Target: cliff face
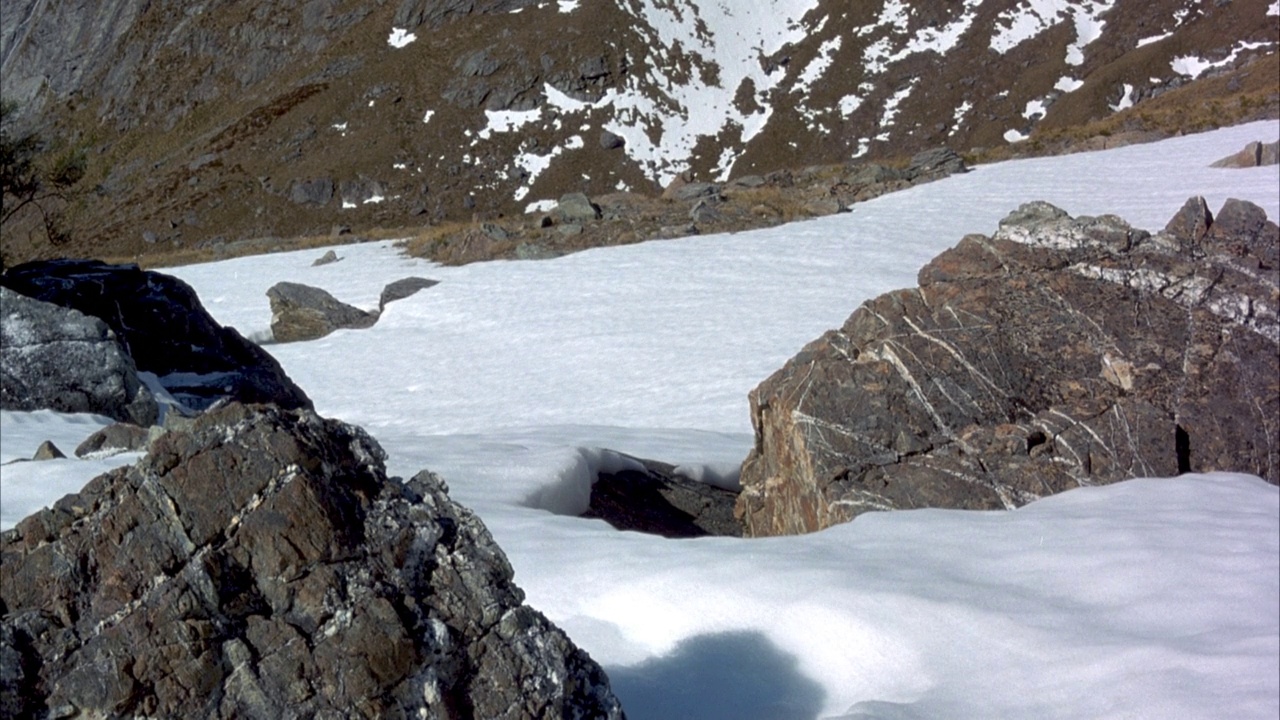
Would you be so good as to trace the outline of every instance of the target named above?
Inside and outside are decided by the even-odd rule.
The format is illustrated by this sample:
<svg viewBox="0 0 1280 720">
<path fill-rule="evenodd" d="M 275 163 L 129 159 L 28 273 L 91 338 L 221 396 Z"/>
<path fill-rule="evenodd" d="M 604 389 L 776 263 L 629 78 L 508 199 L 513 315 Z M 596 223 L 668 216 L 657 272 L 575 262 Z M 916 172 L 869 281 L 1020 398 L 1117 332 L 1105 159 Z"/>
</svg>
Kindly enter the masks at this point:
<svg viewBox="0 0 1280 720">
<path fill-rule="evenodd" d="M 1258 206 L 1230 200 L 1215 218 L 1197 197 L 1156 236 L 1137 230 L 1115 217 L 1073 218 L 1045 203 L 1028 204 L 1004 220 L 993 237 L 969 236 L 921 269 L 918 288 L 889 293 L 863 304 L 841 327 L 818 338 L 751 394 L 756 446 L 744 464 L 736 512 L 752 536 L 813 532 L 869 511 L 929 507 L 1009 509 L 1066 489 L 1129 479 L 1221 470 L 1247 472 L 1280 484 L 1280 443 L 1272 430 L 1280 423 L 1280 324 L 1275 313 L 1280 293 L 1280 231 Z"/>
<path fill-rule="evenodd" d="M 1190 81 L 1275 51 L 1280 20 L 1266 0 L 1185 4 L 1182 0 L 1071 2 L 1056 10 L 1008 0 L 840 3 L 829 0 L 779 0 L 741 5 L 645 0 L 536 2 L 532 0 L 266 1 L 249 4 L 210 0 L 173 5 L 139 0 L 14 0 L 0 19 L 4 94 L 54 133 L 89 146 L 93 192 L 79 216 L 83 251 L 138 253 L 158 244 L 188 246 L 260 236 L 327 232 L 333 224 L 408 226 L 436 219 L 520 213 L 529 203 L 574 191 L 654 190 L 681 174 L 711 181 L 787 167 L 909 153 L 946 144 L 960 149 L 1000 146 L 1038 127 L 1062 127 L 1101 117 Z"/>
</svg>

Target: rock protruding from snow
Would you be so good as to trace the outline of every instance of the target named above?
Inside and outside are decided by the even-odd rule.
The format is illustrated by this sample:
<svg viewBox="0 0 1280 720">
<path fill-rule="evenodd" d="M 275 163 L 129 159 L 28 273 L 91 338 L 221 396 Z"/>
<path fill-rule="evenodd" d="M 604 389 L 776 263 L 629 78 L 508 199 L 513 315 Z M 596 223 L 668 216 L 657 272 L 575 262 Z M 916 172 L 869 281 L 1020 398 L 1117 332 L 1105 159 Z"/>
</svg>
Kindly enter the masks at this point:
<svg viewBox="0 0 1280 720">
<path fill-rule="evenodd" d="M 89 260 L 34 261 L 10 268 L 0 279 L 1 284 L 30 297 L 97 317 L 108 325 L 140 371 L 154 373 L 174 398 L 197 410 L 225 398 L 254 403 L 273 403 L 289 409 L 312 406 L 305 393 L 289 379 L 274 358 L 231 328 L 219 325 L 201 304 L 193 289 L 181 280 L 161 273 L 141 270 L 135 265 L 115 265 Z M 124 417 L 139 424 L 151 424 Z"/>
<path fill-rule="evenodd" d="M 1280 140 L 1267 144 L 1257 141 L 1249 143 L 1241 151 L 1212 163 L 1210 167 L 1217 168 L 1247 168 L 1280 164 Z"/>
<path fill-rule="evenodd" d="M 919 271 L 919 288 L 895 291 L 866 302 L 839 328 L 812 342 L 750 395 L 756 445 L 743 466 L 737 511 L 752 536 L 812 532 L 869 511 L 926 507 L 1008 509 L 1077 486 L 1215 470 L 1247 472 L 1280 484 L 1280 317 L 1280 273 L 1274 260 L 1280 229 L 1252 204 L 1229 200 L 1214 220 L 1201 199 L 1191 199 L 1165 232 L 1152 236 L 1113 216 L 1074 218 L 1045 202 L 1025 205 L 1005 219 L 993 237 L 970 235 Z"/>
<path fill-rule="evenodd" d="M 333 717 L 622 718 L 603 671 L 542 615 L 524 604 L 507 559 L 478 518 L 451 500 L 441 479 L 426 471 L 405 482 L 385 476 L 382 449 L 359 428 L 301 411 L 233 404 L 207 411 L 186 430 L 164 433 L 136 465 L 109 472 L 0 536 L 0 679 L 0 707 L 10 717 Z"/>
<path fill-rule="evenodd" d="M 379 298 L 379 308 L 380 312 L 390 303 L 410 297 L 420 291 L 437 285 L 440 281 L 421 277 L 411 276 L 394 281 L 385 286 Z"/>
<path fill-rule="evenodd" d="M 101 320 L 71 309 L 33 299 L 0 285 L 0 407 L 9 410 L 51 409 L 63 412 L 88 412 L 143 425 L 155 423 L 159 407 L 150 391 L 140 382 L 134 362 L 121 346 L 115 333 Z"/>
<path fill-rule="evenodd" d="M 376 323 L 379 315 L 364 311 L 341 302 L 325 290 L 303 284 L 290 282 L 280 282 L 268 289 L 267 293 L 272 311 L 271 329 L 276 342 L 294 342 L 318 339 L 340 329 L 362 329 L 370 327 Z"/>
<path fill-rule="evenodd" d="M 602 519 L 615 528 L 658 535 L 669 538 L 687 538 L 707 536 L 742 536 L 742 527 L 732 511 L 738 493 L 694 480 L 681 474 L 675 466 L 651 460 L 635 458 L 636 467 L 609 472 L 600 472 L 592 486 L 588 509 L 581 517 Z"/>
</svg>

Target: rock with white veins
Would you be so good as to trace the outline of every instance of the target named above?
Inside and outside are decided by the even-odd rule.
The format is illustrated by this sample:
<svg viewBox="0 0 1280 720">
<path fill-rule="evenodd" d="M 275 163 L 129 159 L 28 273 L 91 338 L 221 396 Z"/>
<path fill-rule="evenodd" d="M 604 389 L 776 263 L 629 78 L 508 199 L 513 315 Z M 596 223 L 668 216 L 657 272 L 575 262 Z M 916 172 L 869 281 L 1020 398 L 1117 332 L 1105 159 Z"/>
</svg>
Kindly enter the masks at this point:
<svg viewBox="0 0 1280 720">
<path fill-rule="evenodd" d="M 918 288 L 892 292 L 864 303 L 841 327 L 812 342 L 750 395 L 756 445 L 744 463 L 737 512 L 751 536 L 812 532 L 869 511 L 926 507 L 1008 509 L 1066 489 L 1132 478 L 1218 470 L 1248 472 L 1280 484 L 1280 274 L 1275 260 L 1280 231 L 1257 206 L 1230 199 L 1215 220 L 1201 199 L 1193 197 L 1163 232 L 1153 236 L 1113 216 L 1073 218 L 1047 203 L 1026 204 L 1004 220 L 993 237 L 970 235 L 921 269 Z"/>
</svg>

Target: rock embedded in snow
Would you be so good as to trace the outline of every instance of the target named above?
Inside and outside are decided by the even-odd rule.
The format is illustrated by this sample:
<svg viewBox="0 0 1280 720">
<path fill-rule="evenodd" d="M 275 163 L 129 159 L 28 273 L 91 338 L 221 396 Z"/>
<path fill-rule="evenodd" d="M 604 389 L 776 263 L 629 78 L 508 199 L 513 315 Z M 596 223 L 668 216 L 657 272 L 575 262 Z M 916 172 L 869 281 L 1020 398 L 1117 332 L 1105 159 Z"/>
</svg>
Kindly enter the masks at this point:
<svg viewBox="0 0 1280 720">
<path fill-rule="evenodd" d="M 744 464 L 737 510 L 751 536 L 812 532 L 872 510 L 936 507 L 980 509 L 1012 508 L 1077 486 L 1215 470 L 1247 472 L 1280 484 L 1280 408 L 1279 229 L 1253 204 L 1229 200 L 1214 220 L 1200 199 L 1192 199 L 1163 233 L 1152 236 L 1113 216 L 1073 218 L 1047 203 L 1026 204 L 1002 221 L 994 237 L 970 235 L 920 270 L 918 288 L 891 292 L 865 303 L 839 328 L 812 342 L 749 396 L 756 444 Z"/>
<path fill-rule="evenodd" d="M 602 519 L 617 529 L 641 532 L 671 538 L 687 538 L 709 536 L 742 536 L 742 527 L 732 511 L 738 493 L 694 480 L 679 473 L 675 466 L 655 461 L 634 458 L 636 467 L 598 473 L 592 485 L 588 509 L 581 517 Z"/>
<path fill-rule="evenodd" d="M 272 311 L 271 328 L 274 340 L 283 343 L 313 340 L 323 337 L 339 329 L 365 329 L 376 323 L 379 315 L 364 311 L 341 302 L 322 289 L 298 283 L 280 282 L 268 289 L 267 293 Z"/>
<path fill-rule="evenodd" d="M 109 326 L 135 363 L 138 371 L 154 373 L 175 398 L 192 408 L 201 409 L 225 398 L 257 403 L 272 403 L 287 408 L 312 407 L 306 395 L 284 372 L 276 360 L 259 347 L 243 338 L 235 329 L 217 324 L 188 284 L 172 276 L 140 269 L 135 265 L 113 265 L 91 260 L 54 260 L 27 263 L 10 268 L 0 279 L 0 283 L 25 295 L 97 317 Z M 155 419 L 120 418 L 145 426 Z"/>
<path fill-rule="evenodd" d="M 525 605 L 506 558 L 477 516 L 450 500 L 442 480 L 426 471 L 405 482 L 385 476 L 382 449 L 361 429 L 304 411 L 233 404 L 204 413 L 188 430 L 165 433 L 138 464 L 110 472 L 1 535 L 0 706 L 8 717 L 56 715 L 182 717 L 349 717 L 622 718 L 603 671 L 541 614 Z"/>
<path fill-rule="evenodd" d="M 440 281 L 419 277 L 406 277 L 387 284 L 380 295 L 379 304 L 380 313 L 389 303 L 410 297 L 420 291 L 437 285 Z"/>
<path fill-rule="evenodd" d="M 1234 154 L 1221 159 L 1210 165 L 1215 168 L 1246 168 L 1280 164 L 1280 140 L 1265 145 L 1259 141 L 1251 142 L 1240 151 Z"/>
<path fill-rule="evenodd" d="M 51 409 L 63 412 L 89 412 L 144 425 L 156 422 L 159 409 L 154 397 L 139 379 L 134 361 L 123 348 L 117 336 L 102 320 L 71 309 L 34 299 L 0 285 L 0 408 L 11 410 Z"/>
<path fill-rule="evenodd" d="M 93 433 L 75 448 L 74 453 L 77 457 L 111 455 L 140 450 L 146 446 L 150 436 L 149 429 L 130 423 L 115 423 Z"/>
</svg>

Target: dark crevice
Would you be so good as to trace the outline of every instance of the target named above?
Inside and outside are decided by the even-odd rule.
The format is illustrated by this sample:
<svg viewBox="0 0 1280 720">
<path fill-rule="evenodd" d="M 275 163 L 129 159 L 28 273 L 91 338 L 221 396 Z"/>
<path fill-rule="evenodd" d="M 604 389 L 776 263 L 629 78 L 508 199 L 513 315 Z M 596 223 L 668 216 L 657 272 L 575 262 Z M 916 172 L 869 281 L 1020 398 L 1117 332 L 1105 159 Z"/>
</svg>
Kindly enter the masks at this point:
<svg viewBox="0 0 1280 720">
<path fill-rule="evenodd" d="M 1190 458 L 1190 442 L 1189 435 L 1185 429 L 1180 425 L 1175 425 L 1175 451 L 1177 460 L 1178 474 L 1184 474 L 1192 472 Z"/>
</svg>

